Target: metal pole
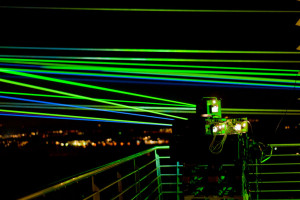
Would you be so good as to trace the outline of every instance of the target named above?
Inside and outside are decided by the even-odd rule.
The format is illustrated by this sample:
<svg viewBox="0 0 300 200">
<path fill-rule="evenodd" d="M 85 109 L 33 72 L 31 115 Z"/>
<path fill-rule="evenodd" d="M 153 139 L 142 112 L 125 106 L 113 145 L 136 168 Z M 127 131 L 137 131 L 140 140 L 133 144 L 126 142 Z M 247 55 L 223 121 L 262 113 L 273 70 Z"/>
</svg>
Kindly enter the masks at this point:
<svg viewBox="0 0 300 200">
<path fill-rule="evenodd" d="M 161 200 L 163 199 L 162 196 L 162 186 L 161 173 L 160 162 L 160 158 L 158 154 L 157 155 L 157 150 L 155 150 L 156 167 L 157 171 L 157 175 L 158 179 L 157 177 L 158 190 L 159 196 L 158 196 L 159 198 L 157 199 Z"/>
<path fill-rule="evenodd" d="M 176 188 L 177 200 L 180 200 L 180 186 L 179 185 L 180 181 L 179 174 L 180 176 L 179 165 L 180 165 L 179 162 L 177 162 L 176 167 L 177 173 L 175 174 L 177 174 L 176 178 L 177 176 L 176 184 Z"/>
<path fill-rule="evenodd" d="M 256 158 L 256 199 L 258 200 L 259 199 L 259 195 L 258 190 L 259 192 L 258 188 L 259 190 L 258 186 L 259 184 L 258 180 L 259 182 L 258 177 L 258 161 Z"/>
</svg>

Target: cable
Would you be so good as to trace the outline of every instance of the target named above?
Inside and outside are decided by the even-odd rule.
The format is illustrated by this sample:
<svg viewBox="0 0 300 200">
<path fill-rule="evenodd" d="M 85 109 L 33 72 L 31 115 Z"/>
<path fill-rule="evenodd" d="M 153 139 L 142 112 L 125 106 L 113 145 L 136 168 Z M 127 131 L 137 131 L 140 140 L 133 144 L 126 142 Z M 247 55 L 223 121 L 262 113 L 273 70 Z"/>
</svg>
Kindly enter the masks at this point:
<svg viewBox="0 0 300 200">
<path fill-rule="evenodd" d="M 285 114 L 283 115 L 278 123 L 278 124 L 275 130 L 275 134 L 276 134 L 280 125 L 285 117 L 286 117 L 288 109 L 291 99 L 290 99 L 287 101 Z M 298 76 L 300 73 L 300 72 L 299 70 L 296 76 L 294 85 L 293 89 L 293 93 L 295 93 L 296 89 L 296 87 Z"/>
<path fill-rule="evenodd" d="M 228 133 L 231 132 L 229 128 L 227 130 L 226 128 L 225 134 L 223 136 L 222 140 L 218 142 L 215 144 L 216 139 L 217 135 L 217 133 L 215 133 L 212 131 L 214 133 L 212 142 L 210 143 L 209 148 L 209 149 L 211 153 L 216 155 L 221 153 L 223 149 L 224 144 L 227 138 Z M 232 129 L 231 126 L 228 126 L 229 127 Z M 225 123 L 228 125 L 227 122 Z M 214 126 L 216 124 L 215 122 Z"/>
<path fill-rule="evenodd" d="M 270 156 L 267 157 L 267 158 L 263 159 L 263 156 L 262 154 L 262 158 L 263 160 L 260 162 L 262 163 L 266 162 L 268 160 L 272 157 L 273 149 L 274 148 L 269 146 L 271 149 Z M 263 155 L 263 151 L 262 153 Z"/>
</svg>

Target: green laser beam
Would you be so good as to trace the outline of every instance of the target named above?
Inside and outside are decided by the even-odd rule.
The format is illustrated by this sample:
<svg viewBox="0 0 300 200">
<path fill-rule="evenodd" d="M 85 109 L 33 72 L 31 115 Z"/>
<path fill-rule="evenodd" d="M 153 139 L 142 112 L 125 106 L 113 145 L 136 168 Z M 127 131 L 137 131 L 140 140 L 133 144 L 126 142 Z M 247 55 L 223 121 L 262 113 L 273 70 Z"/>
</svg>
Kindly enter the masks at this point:
<svg viewBox="0 0 300 200">
<path fill-rule="evenodd" d="M 12 49 L 33 50 L 44 50 L 65 51 L 102 51 L 107 52 L 105 51 L 112 52 L 144 52 L 171 53 L 202 53 L 227 54 L 300 54 L 300 52 L 298 51 L 251 51 L 229 50 L 202 50 L 180 49 L 141 49 L 119 48 L 73 48 L 51 47 L 33 47 L 7 46 L 0 46 L 0 49 Z"/>
<path fill-rule="evenodd" d="M 149 70 L 145 69 L 150 73 L 144 72 L 140 69 L 126 69 L 128 68 L 121 69 L 121 68 L 109 70 L 111 72 L 125 73 L 143 74 L 154 75 L 152 76 L 121 75 L 102 73 L 75 72 L 66 71 L 62 71 L 38 69 L 30 69 L 24 68 L 26 69 L 14 68 L 1 68 L 4 69 L 18 71 L 24 71 L 32 73 L 46 73 L 55 74 L 57 73 L 67 75 L 75 75 L 80 76 L 84 75 L 89 76 L 109 76 L 119 78 L 138 78 L 159 79 L 172 80 L 177 81 L 175 80 L 196 81 L 200 79 L 193 79 L 196 78 L 202 78 L 225 79 L 229 79 L 240 80 L 253 81 L 274 82 L 295 84 L 295 80 L 285 79 L 265 78 L 261 78 L 246 76 L 233 76 L 223 75 L 205 74 L 201 74 L 179 73 L 165 72 L 159 69 L 155 70 Z M 188 77 L 189 79 L 163 77 L 161 76 L 153 76 L 155 75 L 175 76 L 178 77 Z M 105 71 L 111 68 L 104 67 L 101 71 Z M 84 70 L 84 67 L 79 68 Z M 247 74 L 246 72 L 243 74 Z"/>
<path fill-rule="evenodd" d="M 29 105 L 27 106 L 22 104 L 20 105 L 4 105 L 0 104 L 0 107 L 3 108 L 24 108 L 35 109 L 39 109 L 64 110 L 86 110 L 93 111 L 93 110 L 82 108 L 75 108 L 67 107 L 59 106 L 61 107 L 49 106 L 45 106 Z M 155 110 L 149 109 L 149 111 L 153 111 L 164 113 L 183 113 L 181 114 L 196 113 L 193 111 L 194 112 L 189 111 L 181 110 L 183 111 L 163 110 L 153 109 Z M 117 109 L 106 109 L 110 111 L 127 112 L 141 112 L 143 111 L 138 111 L 130 109 L 121 109 L 115 108 Z M 96 108 L 95 106 L 94 108 Z"/>
<path fill-rule="evenodd" d="M 200 9 L 161 9 L 131 8 L 89 8 L 69 7 L 42 7 L 34 6 L 36 7 L 30 6 L 0 6 L 0 8 L 13 9 L 28 9 L 49 10 L 64 10 L 85 11 L 109 11 L 130 12 L 181 12 L 185 13 L 188 12 L 195 13 L 300 13 L 300 11 L 294 10 L 212 10 L 204 9 L 206 10 Z"/>
<path fill-rule="evenodd" d="M 220 62 L 225 63 L 223 62 L 242 63 L 300 63 L 300 61 L 294 60 L 245 60 L 223 59 L 199 59 L 177 58 L 145 58 L 123 57 L 80 57 L 60 56 L 47 56 L 49 58 L 64 59 L 69 59 L 96 60 L 112 60 L 117 61 L 115 60 L 128 61 L 153 61 L 158 62 L 156 61 L 169 62 Z M 33 57 L 37 57 L 37 56 L 33 56 L 11 55 L 0 55 L 0 60 L 25 60 L 20 57 L 27 58 L 27 61 L 44 61 L 40 59 L 28 59 L 29 58 Z M 79 63 L 96 64 L 95 62 L 89 61 L 72 61 L 75 63 Z M 49 62 L 53 62 L 50 60 L 43 60 Z M 43 57 L 45 58 L 46 56 L 40 56 L 38 57 Z M 63 63 L 63 60 L 59 61 Z"/>
<path fill-rule="evenodd" d="M 18 75 L 45 80 L 73 85 L 89 88 L 107 91 L 136 96 L 147 98 L 149 98 L 150 96 L 144 97 L 147 95 L 142 95 L 134 93 L 127 92 L 113 89 L 96 86 L 87 84 L 70 81 L 53 78 L 37 75 L 21 72 L 13 71 L 12 72 L 10 68 L 4 69 L 6 68 L 1 68 L 0 71 L 7 73 Z M 171 78 L 163 77 L 163 80 L 182 81 L 192 81 L 204 83 L 210 83 L 219 84 L 223 83 L 228 84 L 233 84 L 250 85 L 257 86 L 278 87 L 285 87 L 300 88 L 300 86 L 292 85 L 275 84 L 259 83 L 255 83 L 236 81 L 224 81 L 216 80 L 218 81 L 205 79 L 206 80 L 192 79 L 178 79 L 180 78 L 175 79 Z M 185 105 L 191 106 L 193 104 L 189 104 L 181 102 L 170 100 L 163 99 L 156 97 L 152 97 L 152 95 L 151 99 L 167 101 L 167 102 L 178 103 Z M 136 76 L 128 75 L 124 76 L 124 75 L 121 77 L 127 78 L 132 78 Z M 120 75 L 116 75 L 114 76 L 120 77 L 122 76 Z M 147 77 L 152 79 L 154 78 L 152 77 Z M 142 77 L 145 78 L 145 76 Z M 113 76 L 115 75 L 110 75 Z"/>
<path fill-rule="evenodd" d="M 124 106 L 122 107 L 127 108 L 134 109 L 150 113 L 167 116 L 169 117 L 181 119 L 186 120 L 186 118 L 184 118 L 172 115 L 161 113 L 153 111 L 149 111 L 133 107 L 134 106 L 129 106 L 117 103 L 106 101 L 99 99 L 94 98 L 85 96 L 61 91 L 43 87 L 38 86 L 24 83 L 19 82 L 15 81 L 8 80 L 6 79 L 0 78 L 0 82 L 9 83 L 7 84 L 12 84 L 16 85 L 30 88 L 44 91 L 54 93 L 63 95 L 68 96 L 77 97 L 83 99 L 92 101 L 97 102 L 113 105 L 120 106 Z M 0 70 L 1 72 L 1 68 Z"/>
<path fill-rule="evenodd" d="M 42 97 L 57 98 L 74 99 L 81 99 L 83 98 L 69 96 L 55 95 L 42 94 L 30 93 L 11 92 L 5 91 L 0 91 L 0 94 L 9 94 L 13 95 L 28 96 Z M 181 107 L 185 105 L 175 104 L 159 103 L 151 102 L 135 101 L 125 100 L 107 99 L 99 99 L 102 100 L 116 102 L 126 103 L 141 104 L 159 105 L 174 106 L 179 106 Z"/>
<path fill-rule="evenodd" d="M 231 67 L 225 66 L 227 67 L 221 66 L 209 66 L 189 65 L 168 64 L 164 64 L 150 63 L 152 64 L 146 63 L 142 63 L 112 62 L 92 62 L 91 60 L 91 63 L 88 61 L 77 61 L 67 60 L 69 61 L 63 60 L 50 60 L 52 62 L 48 62 L 49 60 L 43 60 L 39 59 L 39 61 L 27 61 L 24 58 L 22 63 L 26 62 L 26 64 L 33 64 L 46 65 L 43 63 L 51 63 L 51 65 L 66 67 L 78 67 L 82 65 L 80 65 L 64 64 L 67 63 L 90 64 L 98 64 L 112 65 L 133 66 L 141 66 L 160 67 L 164 67 L 181 68 L 185 68 L 206 69 L 224 69 L 237 70 L 258 71 L 270 71 L 291 72 L 299 72 L 299 70 L 287 69 L 277 69 L 263 68 L 251 67 L 253 68 L 247 67 Z M 83 66 L 88 67 L 91 69 L 98 66 L 85 65 Z M 15 63 L 19 63 L 18 62 L 11 60 L 8 61 Z M 6 60 L 2 60 L 3 63 Z M 60 63 L 65 63 L 63 64 L 58 64 Z M 34 59 L 29 59 L 32 60 Z M 88 62 L 90 63 L 85 63 Z"/>
<path fill-rule="evenodd" d="M 185 107 L 175 107 L 157 106 L 136 106 L 137 108 L 148 109 L 157 109 L 155 110 L 159 109 L 174 110 L 195 110 L 195 108 Z M 95 108 L 112 109 L 123 109 L 123 107 L 121 106 L 103 105 L 99 105 L 83 104 L 73 104 L 71 105 L 82 106 L 91 107 Z M 0 102 L 0 105 L 36 105 L 41 105 L 41 104 L 42 103 L 31 103 L 21 102 L 23 103 L 17 102 Z M 47 104 L 47 106 L 55 107 L 58 105 Z M 42 104 L 43 105 L 45 105 L 46 104 Z M 135 110 L 133 109 L 132 109 L 133 111 Z"/>
<path fill-rule="evenodd" d="M 187 107 L 176 107 L 156 106 L 135 106 L 138 108 L 145 109 L 153 111 L 157 111 L 167 113 L 196 113 L 195 108 Z M 293 110 L 271 109 L 238 109 L 238 110 L 242 112 L 238 112 L 243 114 L 250 110 L 255 111 L 261 111 L 259 112 L 255 112 L 255 114 L 260 113 L 258 114 L 269 115 L 276 114 L 276 116 L 278 112 L 283 112 L 289 114 L 300 115 L 300 110 Z M 47 108 L 52 109 L 57 107 L 53 105 L 48 105 L 38 106 L 41 104 L 37 103 L 22 103 L 4 102 L 0 102 L 0 107 L 6 106 L 7 107 L 13 107 L 15 106 L 20 107 L 24 107 Z M 141 111 L 130 109 L 125 109 L 119 106 L 103 105 L 93 105 L 75 104 L 75 106 L 81 106 L 95 108 L 103 109 L 107 110 L 118 111 L 137 112 L 141 112 Z M 224 113 L 232 112 L 236 113 L 238 113 L 233 111 L 237 110 L 233 108 L 221 108 Z M 81 108 L 68 108 L 66 109 L 83 110 L 82 108 Z M 264 111 L 269 111 L 267 112 Z"/>
<path fill-rule="evenodd" d="M 5 73 L 28 77 L 38 79 L 44 80 L 48 81 L 61 83 L 71 85 L 88 88 L 99 90 L 116 93 L 127 95 L 134 96 L 156 100 L 163 101 L 171 103 L 181 104 L 189 106 L 193 105 L 192 104 L 176 101 L 152 96 L 139 94 L 138 93 L 128 92 L 120 90 L 113 89 L 104 87 L 96 86 L 88 84 L 81 83 L 72 81 L 63 80 L 49 77 L 21 72 L 12 71 L 0 68 L 0 71 Z"/>
<path fill-rule="evenodd" d="M 107 121 L 115 122 L 132 123 L 142 124 L 155 125 L 160 125 L 169 126 L 172 124 L 168 124 L 149 122 L 138 121 L 124 120 L 116 119 L 102 118 L 90 117 L 82 116 L 68 115 L 62 114 L 58 114 L 44 113 L 27 111 L 13 110 L 0 109 L 0 112 L 11 113 L 22 114 L 37 115 L 44 116 L 61 117 L 71 118 L 78 119 L 83 119 Z"/>
<path fill-rule="evenodd" d="M 162 75 L 185 76 L 197 77 L 208 76 L 207 74 L 212 77 L 213 76 L 217 77 L 221 75 L 226 78 L 250 78 L 244 75 L 254 75 L 265 76 L 265 75 L 272 76 L 289 76 L 296 77 L 298 73 L 290 73 L 258 72 L 248 72 L 250 71 L 245 72 L 241 71 L 242 72 L 236 71 L 219 71 L 197 70 L 192 70 L 182 69 L 178 70 L 174 69 L 160 69 L 138 68 L 130 68 L 97 66 L 77 65 L 69 65 L 53 63 L 49 64 L 38 62 L 19 62 L 9 61 L 8 63 L 26 64 L 37 65 L 41 66 L 46 69 L 70 70 L 77 71 L 75 70 L 84 71 L 104 71 L 116 73 L 144 74 L 148 74 L 153 75 L 153 74 Z M 244 76 L 226 76 L 222 74 L 229 74 L 242 75 Z M 281 81 L 281 79 L 268 79 L 271 81 Z M 269 69 L 276 72 L 276 69 Z M 277 71 L 283 71 L 284 70 L 278 69 Z M 223 69 L 227 69 L 226 67 L 222 67 Z M 12 69 L 14 68 L 9 68 Z M 260 79 L 262 78 L 257 78 Z"/>
</svg>

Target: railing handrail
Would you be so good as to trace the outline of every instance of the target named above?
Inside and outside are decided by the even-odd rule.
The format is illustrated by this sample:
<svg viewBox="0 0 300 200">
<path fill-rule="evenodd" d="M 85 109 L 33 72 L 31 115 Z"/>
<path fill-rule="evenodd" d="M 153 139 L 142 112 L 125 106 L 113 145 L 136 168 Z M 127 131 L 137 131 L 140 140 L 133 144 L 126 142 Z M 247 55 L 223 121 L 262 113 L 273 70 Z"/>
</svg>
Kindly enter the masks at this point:
<svg viewBox="0 0 300 200">
<path fill-rule="evenodd" d="M 285 144 L 269 144 L 269 146 L 274 147 L 293 147 L 300 146 L 300 143 L 287 143 Z"/>
<path fill-rule="evenodd" d="M 157 146 L 143 151 L 124 158 L 109 163 L 96 168 L 94 170 L 78 176 L 76 177 L 71 178 L 67 180 L 39 191 L 21 198 L 18 199 L 21 200 L 27 200 L 36 198 L 47 194 L 48 193 L 55 191 L 77 182 L 90 177 L 94 175 L 98 174 L 115 167 L 129 161 L 144 155 L 160 149 L 168 149 L 171 147 L 169 146 Z"/>
</svg>

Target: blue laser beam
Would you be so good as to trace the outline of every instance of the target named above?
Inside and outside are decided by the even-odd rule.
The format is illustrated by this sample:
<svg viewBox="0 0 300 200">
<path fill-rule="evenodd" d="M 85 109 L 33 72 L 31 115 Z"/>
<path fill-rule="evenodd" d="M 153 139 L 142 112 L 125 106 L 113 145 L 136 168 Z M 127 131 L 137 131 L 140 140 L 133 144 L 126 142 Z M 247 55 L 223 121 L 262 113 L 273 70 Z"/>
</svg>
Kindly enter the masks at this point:
<svg viewBox="0 0 300 200">
<path fill-rule="evenodd" d="M 57 103 L 45 101 L 36 100 L 23 98 L 14 97 L 8 96 L 0 95 L 0 98 L 4 98 L 7 99 L 23 101 L 30 102 L 45 104 L 55 105 L 58 106 L 71 107 L 83 109 L 93 110 L 98 111 L 109 112 L 113 113 L 124 114 L 136 116 L 145 117 L 161 119 L 168 120 L 174 120 L 170 118 L 159 117 L 146 115 L 131 113 L 126 112 L 114 111 L 107 110 L 94 108 L 81 106 L 67 104 Z"/>
</svg>

